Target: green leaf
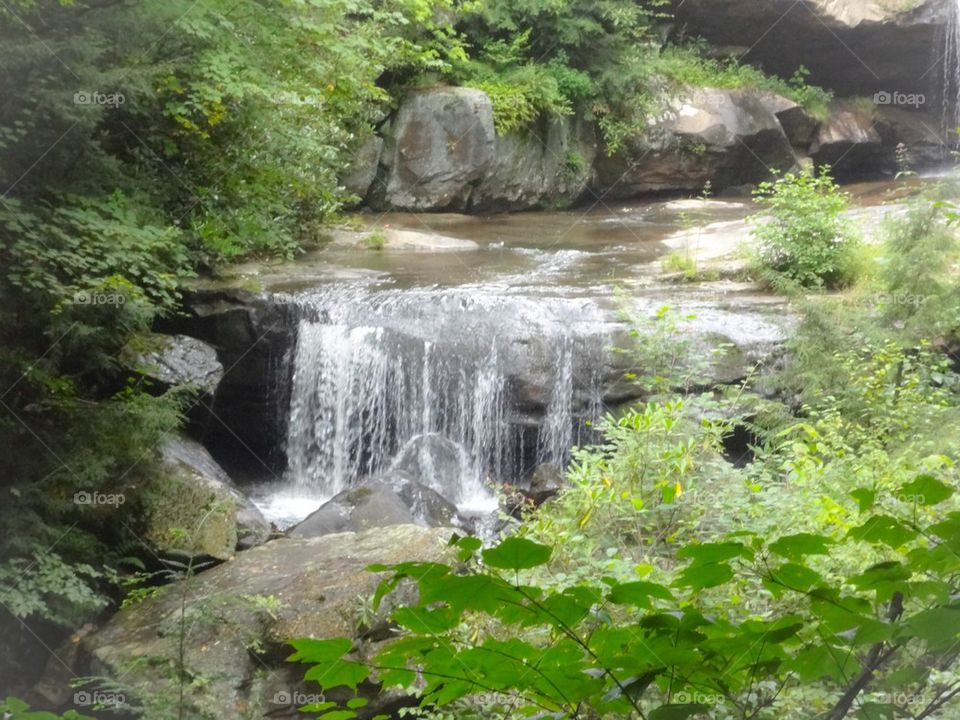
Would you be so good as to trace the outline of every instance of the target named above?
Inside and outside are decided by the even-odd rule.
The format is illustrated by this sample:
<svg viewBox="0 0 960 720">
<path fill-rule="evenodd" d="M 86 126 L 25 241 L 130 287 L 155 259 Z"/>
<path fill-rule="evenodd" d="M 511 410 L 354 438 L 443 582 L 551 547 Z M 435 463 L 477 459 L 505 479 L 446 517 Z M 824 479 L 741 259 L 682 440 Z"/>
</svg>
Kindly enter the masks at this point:
<svg viewBox="0 0 960 720">
<path fill-rule="evenodd" d="M 305 679 L 315 681 L 325 689 L 343 686 L 356 690 L 358 684 L 368 678 L 369 672 L 366 666 L 356 662 L 340 660 L 335 662 L 323 664 L 318 664 L 308 670 L 305 674 Z"/>
<path fill-rule="evenodd" d="M 613 586 L 608 595 L 608 600 L 615 604 L 627 604 L 646 609 L 651 607 L 650 597 L 661 599 L 669 602 L 673 600 L 673 596 L 669 589 L 659 584 L 645 581 L 634 581 Z"/>
<path fill-rule="evenodd" d="M 870 518 L 861 526 L 851 529 L 848 533 L 848 537 L 871 543 L 881 543 L 895 549 L 915 538 L 918 532 L 905 526 L 897 520 L 887 515 L 879 515 Z"/>
<path fill-rule="evenodd" d="M 753 552 L 741 543 L 729 542 L 707 543 L 695 545 L 688 545 L 680 549 L 677 553 L 677 557 L 681 559 L 692 558 L 695 564 L 704 564 L 720 562 L 739 557 L 753 558 Z"/>
<path fill-rule="evenodd" d="M 911 482 L 904 485 L 900 488 L 900 499 L 906 502 L 915 503 L 922 506 L 930 506 L 938 504 L 949 498 L 954 494 L 954 490 L 939 480 L 929 475 L 920 475 Z"/>
<path fill-rule="evenodd" d="M 835 544 L 832 540 L 824 536 L 807 533 L 799 533 L 779 538 L 768 546 L 770 551 L 791 560 L 799 560 L 808 555 L 825 555 L 829 554 L 831 546 Z"/>
<path fill-rule="evenodd" d="M 685 569 L 673 584 L 679 587 L 689 587 L 695 590 L 718 586 L 728 581 L 734 577 L 734 570 L 726 563 L 699 564 L 695 563 Z"/>
<path fill-rule="evenodd" d="M 345 638 L 338 638 L 323 640 L 308 638 L 294 639 L 289 643 L 298 651 L 287 659 L 292 662 L 315 663 L 324 663 L 339 660 L 351 650 L 353 646 L 352 640 Z"/>
<path fill-rule="evenodd" d="M 496 547 L 483 551 L 482 556 L 486 565 L 496 568 L 514 570 L 527 569 L 546 564 L 550 559 L 552 552 L 551 548 L 531 541 L 524 538 L 511 537 L 501 543 Z"/>
<path fill-rule="evenodd" d="M 682 720 L 706 713 L 710 712 L 710 707 L 706 705 L 697 703 L 691 704 L 665 704 L 651 711 L 648 716 L 650 720 Z"/>
<path fill-rule="evenodd" d="M 865 488 L 860 488 L 849 493 L 858 503 L 860 512 L 862 513 L 867 511 L 872 508 L 875 503 L 876 497 L 876 492 L 873 490 Z"/>
</svg>

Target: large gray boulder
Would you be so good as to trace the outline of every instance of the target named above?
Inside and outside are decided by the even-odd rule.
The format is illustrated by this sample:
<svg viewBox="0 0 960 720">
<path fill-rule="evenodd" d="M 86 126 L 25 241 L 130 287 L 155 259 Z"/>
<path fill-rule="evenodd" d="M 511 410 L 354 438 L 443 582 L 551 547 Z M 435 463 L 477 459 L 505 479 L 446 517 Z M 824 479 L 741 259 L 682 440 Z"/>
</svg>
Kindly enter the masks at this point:
<svg viewBox="0 0 960 720">
<path fill-rule="evenodd" d="M 885 152 L 882 138 L 877 129 L 872 108 L 859 107 L 849 102 L 839 101 L 831 104 L 830 117 L 819 128 L 810 149 L 811 157 L 817 165 L 830 164 L 835 177 L 844 178 L 880 173 L 885 166 L 891 166 L 895 159 L 891 151 Z"/>
<path fill-rule="evenodd" d="M 437 433 L 427 433 L 416 436 L 407 442 L 400 450 L 390 466 L 390 473 L 406 474 L 425 486 L 454 502 L 460 502 L 459 494 L 467 463 L 467 459 L 463 450 L 458 444 Z"/>
<path fill-rule="evenodd" d="M 455 506 L 434 490 L 403 473 L 392 472 L 378 477 L 367 479 L 357 486 L 339 493 L 288 532 L 289 537 L 302 538 L 313 537 L 342 532 L 357 532 L 379 527 L 406 524 L 414 524 L 427 527 L 460 527 L 464 525 Z"/>
<path fill-rule="evenodd" d="M 250 548 L 265 542 L 271 534 L 270 525 L 253 503 L 238 490 L 227 475 L 202 445 L 184 437 L 170 437 L 161 448 L 162 465 L 159 472 L 151 474 L 137 493 L 141 508 L 142 536 L 160 556 L 169 554 L 224 560 L 234 555 L 236 551 Z"/>
<path fill-rule="evenodd" d="M 669 106 L 642 138 L 637 138 L 611 157 L 598 159 L 598 186 L 607 196 L 624 198 L 646 193 L 670 191 L 700 191 L 709 180 L 715 189 L 756 182 L 768 178 L 771 169 L 787 170 L 794 166 L 797 159 L 776 113 L 784 107 L 782 99 L 769 93 L 747 90 L 701 88 L 690 91 L 670 101 Z"/>
<path fill-rule="evenodd" d="M 935 94 L 941 74 L 933 67 L 942 53 L 935 50 L 942 38 L 948 3 L 940 0 L 729 0 L 675 0 L 676 28 L 687 37 L 703 37 L 714 45 L 736 48 L 734 55 L 769 72 L 789 78 L 802 64 L 811 70 L 810 81 L 848 96 L 861 95 L 871 96 L 878 91 Z"/>
<path fill-rule="evenodd" d="M 197 720 L 236 720 L 240 718 L 301 717 L 294 704 L 304 704 L 304 697 L 319 692 L 319 686 L 303 681 L 304 667 L 285 662 L 292 650 L 286 643 L 293 638 L 355 637 L 362 643 L 389 638 L 383 619 L 392 608 L 389 596 L 378 613 L 364 612 L 365 602 L 385 575 L 367 571 L 368 565 L 442 560 L 452 529 L 429 529 L 410 524 L 354 533 L 333 534 L 317 538 L 283 538 L 269 542 L 190 579 L 164 588 L 159 594 L 118 612 L 104 625 L 79 641 L 70 670 L 52 661 L 44 683 L 53 705 L 69 701 L 75 691 L 69 683 L 77 677 L 102 677 L 122 681 L 129 703 L 141 704 L 152 720 L 176 719 L 180 678 L 186 677 L 183 716 Z M 374 687 L 364 684 L 360 692 L 372 702 L 364 713 L 392 712 L 404 700 L 393 697 L 378 698 Z"/>
<path fill-rule="evenodd" d="M 385 135 L 385 143 L 381 163 L 387 168 L 386 181 L 382 203 L 393 208 L 409 210 L 462 210 L 467 207 L 473 186 L 485 176 L 494 158 L 495 150 L 495 136 L 492 105 L 489 97 L 480 90 L 461 87 L 439 87 L 411 92 L 402 102 Z"/>
</svg>

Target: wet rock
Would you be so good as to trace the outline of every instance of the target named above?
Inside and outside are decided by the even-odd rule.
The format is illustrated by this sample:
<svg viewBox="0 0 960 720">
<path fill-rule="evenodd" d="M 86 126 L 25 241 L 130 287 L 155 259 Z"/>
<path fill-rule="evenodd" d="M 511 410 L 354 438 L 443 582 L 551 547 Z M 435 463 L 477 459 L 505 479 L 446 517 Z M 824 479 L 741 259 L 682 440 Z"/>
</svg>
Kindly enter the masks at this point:
<svg viewBox="0 0 960 720">
<path fill-rule="evenodd" d="M 494 158 L 495 134 L 491 101 L 483 91 L 462 87 L 441 87 L 414 91 L 403 100 L 386 133 L 382 162 L 387 172 L 382 205 L 398 209 L 419 210 L 466 209 L 474 185 L 484 177 Z"/>
<path fill-rule="evenodd" d="M 271 531 L 270 525 L 256 507 L 233 484 L 229 477 L 201 444 L 183 437 L 175 437 L 167 440 L 161 448 L 163 462 L 161 472 L 149 478 L 137 493 L 142 506 L 143 537 L 160 554 L 212 558 L 224 561 L 237 551 L 253 547 L 267 541 Z"/>
<path fill-rule="evenodd" d="M 131 697 L 147 707 L 147 716 L 160 717 L 157 708 L 178 696 L 179 639 L 186 630 L 183 670 L 195 681 L 185 684 L 186 717 L 225 720 L 247 717 L 298 717 L 292 706 L 294 698 L 320 692 L 318 686 L 303 682 L 305 667 L 285 662 L 292 650 L 285 642 L 298 637 L 328 638 L 344 636 L 359 638 L 362 653 L 370 651 L 372 642 L 386 636 L 384 619 L 394 606 L 390 598 L 373 617 L 363 614 L 360 599 L 370 597 L 385 574 L 367 572 L 368 565 L 418 561 L 439 561 L 445 557 L 444 546 L 453 530 L 401 525 L 358 533 L 343 533 L 314 538 L 281 538 L 241 554 L 234 560 L 164 589 L 159 595 L 117 613 L 105 625 L 79 641 L 80 652 L 68 674 L 58 663 L 50 663 L 46 685 L 65 686 L 77 675 L 121 678 Z M 378 698 L 375 687 L 365 683 L 359 692 L 371 701 L 361 717 L 390 712 L 406 700 L 393 694 Z M 410 599 L 413 588 L 400 590 Z"/>
<path fill-rule="evenodd" d="M 367 246 L 373 237 L 383 244 L 376 249 L 388 250 L 431 252 L 461 252 L 478 250 L 479 246 L 472 240 L 452 237 L 432 232 L 423 232 L 386 227 L 378 228 L 374 227 L 363 231 L 339 230 L 332 232 L 333 244 L 337 245 L 361 247 Z"/>
<path fill-rule="evenodd" d="M 456 507 L 431 488 L 400 472 L 393 472 L 366 480 L 356 487 L 342 491 L 288 532 L 288 537 L 307 538 L 341 532 L 357 532 L 379 527 L 407 524 L 413 524 L 429 527 L 464 526 Z"/>
<path fill-rule="evenodd" d="M 646 193 L 673 191 L 700 191 L 709 180 L 715 190 L 767 179 L 771 169 L 788 170 L 796 164 L 797 158 L 775 112 L 782 104 L 775 95 L 753 91 L 701 88 L 676 98 L 643 138 L 636 138 L 613 157 L 599 157 L 597 167 L 597 188 L 613 197 L 626 198 Z"/>
<path fill-rule="evenodd" d="M 565 484 L 564 474 L 562 470 L 554 464 L 545 463 L 538 466 L 534 471 L 527 494 L 535 505 L 539 505 L 558 494 Z"/>
<path fill-rule="evenodd" d="M 215 349 L 201 340 L 185 335 L 166 335 L 154 333 L 136 336 L 123 350 L 120 357 L 125 365 L 152 380 L 163 390 L 173 387 L 187 387 L 212 395 L 223 377 L 224 369 L 218 359 Z"/>
<path fill-rule="evenodd" d="M 428 433 L 413 437 L 400 450 L 390 467 L 390 473 L 406 474 L 443 496 L 454 501 L 461 500 L 458 496 L 465 470 L 468 461 L 462 448 L 454 442 L 437 433 Z"/>
<path fill-rule="evenodd" d="M 932 98 L 940 74 L 930 70 L 938 54 L 933 52 L 945 22 L 948 3 L 937 0 L 811 0 L 804 2 L 789 0 L 686 0 L 675 3 L 676 25 L 688 37 L 703 37 L 715 46 L 741 46 L 746 51 L 739 54 L 743 60 L 783 77 L 790 77 L 801 64 L 810 69 L 809 81 L 848 96 L 870 96 L 879 91 L 925 93 Z"/>
</svg>

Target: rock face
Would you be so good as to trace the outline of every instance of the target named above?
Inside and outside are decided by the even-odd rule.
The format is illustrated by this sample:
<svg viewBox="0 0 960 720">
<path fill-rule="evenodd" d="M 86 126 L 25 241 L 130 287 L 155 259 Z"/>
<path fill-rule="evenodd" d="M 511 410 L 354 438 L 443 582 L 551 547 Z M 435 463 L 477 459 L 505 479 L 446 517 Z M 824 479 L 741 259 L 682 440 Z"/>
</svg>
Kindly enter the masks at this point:
<svg viewBox="0 0 960 720">
<path fill-rule="evenodd" d="M 403 101 L 387 132 L 382 162 L 387 169 L 384 202 L 389 207 L 410 210 L 442 209 L 463 210 L 467 208 L 473 186 L 483 178 L 494 157 L 495 135 L 492 106 L 489 97 L 480 90 L 460 87 L 444 87 L 413 92 Z"/>
<path fill-rule="evenodd" d="M 833 172 L 836 177 L 843 178 L 854 176 L 859 173 L 878 172 L 882 169 L 885 163 L 882 138 L 876 129 L 872 112 L 854 107 L 847 103 L 835 103 L 831 109 L 831 114 L 828 120 L 820 126 L 815 136 L 811 149 L 811 157 L 817 165 L 828 164 L 833 167 Z M 895 158 L 890 156 L 885 164 L 889 165 Z"/>
<path fill-rule="evenodd" d="M 224 370 L 217 357 L 216 350 L 205 342 L 185 335 L 172 335 L 151 334 L 145 337 L 141 336 L 123 350 L 122 357 L 128 366 L 140 372 L 164 389 L 177 386 L 194 388 L 212 396 L 223 376 Z"/>
<path fill-rule="evenodd" d="M 344 186 L 347 191 L 363 200 L 366 196 L 375 179 L 384 143 L 381 137 L 374 135 L 361 144 L 356 152 L 349 168 L 342 180 Z"/>
<path fill-rule="evenodd" d="M 186 685 L 186 717 L 202 720 L 273 717 L 299 717 L 293 701 L 320 690 L 302 680 L 305 668 L 284 662 L 291 650 L 285 641 L 300 637 L 328 638 L 343 636 L 383 639 L 383 619 L 390 608 L 389 600 L 375 617 L 361 617 L 361 599 L 372 595 L 382 576 L 365 570 L 369 564 L 441 560 L 444 556 L 443 546 L 453 531 L 404 525 L 357 533 L 332 534 L 319 538 L 285 538 L 269 542 L 182 583 L 169 586 L 157 596 L 117 613 L 102 627 L 82 639 L 71 675 L 57 663 L 51 663 L 45 686 L 62 688 L 64 701 L 74 693 L 68 682 L 75 676 L 119 677 L 137 700 L 147 705 L 147 717 L 161 717 L 154 709 L 178 696 L 178 637 L 187 632 L 183 669 L 194 681 Z M 392 710 L 389 699 L 377 699 L 369 686 L 362 686 L 360 692 L 371 699 L 366 716 Z"/>
<path fill-rule="evenodd" d="M 170 553 L 223 560 L 232 556 L 236 550 L 253 547 L 266 541 L 271 531 L 270 525 L 255 506 L 235 488 L 230 479 L 202 445 L 186 438 L 171 438 L 161 447 L 165 471 L 158 478 L 152 478 L 140 494 L 143 505 L 144 537 L 160 554 Z M 170 531 L 175 528 L 184 531 L 185 536 L 180 537 Z"/>
<path fill-rule="evenodd" d="M 359 485 L 338 494 L 288 532 L 289 537 L 305 538 L 350 531 L 355 532 L 394 525 L 413 524 L 429 527 L 462 527 L 464 523 L 457 513 L 457 508 L 438 493 L 405 474 L 393 472 L 380 477 L 365 480 Z"/>
<path fill-rule="evenodd" d="M 676 28 L 687 37 L 703 37 L 714 45 L 738 48 L 737 56 L 770 72 L 789 78 L 801 64 L 811 69 L 810 82 L 832 89 L 845 96 L 872 95 L 877 92 L 924 93 L 932 99 L 941 77 L 935 68 L 937 36 L 946 20 L 947 3 L 940 0 L 810 0 L 803 2 L 792 0 L 686 0 L 675 4 Z"/>
<path fill-rule="evenodd" d="M 373 205 L 404 210 L 502 211 L 571 204 L 583 195 L 590 181 L 597 144 L 593 126 L 579 119 L 545 118 L 525 131 L 500 136 L 494 129 L 493 110 L 489 97 L 480 90 L 460 87 L 440 87 L 416 91 L 407 96 L 384 131 L 386 140 L 381 160 L 381 173 L 369 195 Z M 347 175 L 347 184 L 364 174 L 369 165 L 366 154 Z"/>
<path fill-rule="evenodd" d="M 251 467 L 268 475 L 279 475 L 285 466 L 283 447 L 285 413 L 289 383 L 286 356 L 295 339 L 297 320 L 286 305 L 253 292 L 235 288 L 197 290 L 185 293 L 183 314 L 167 323 L 164 331 L 185 333 L 203 340 L 216 349 L 218 358 L 225 370 L 213 401 L 211 417 L 203 427 L 192 428 L 193 434 L 201 438 L 217 460 L 230 472 Z"/>
<path fill-rule="evenodd" d="M 796 164 L 797 159 L 776 113 L 785 111 L 790 102 L 774 95 L 751 91 L 702 88 L 676 99 L 643 140 L 638 140 L 612 157 L 599 159 L 597 182 L 601 191 L 613 197 L 624 198 L 646 193 L 670 191 L 700 191 L 709 180 L 715 189 L 755 182 L 767 178 L 771 169 L 788 170 Z"/>
<path fill-rule="evenodd" d="M 581 120 L 564 117 L 545 119 L 529 130 L 496 137 L 492 163 L 471 196 L 471 209 L 475 212 L 520 210 L 535 207 L 568 206 L 584 196 L 592 179 L 592 168 L 597 152 L 596 132 L 593 126 Z"/>
</svg>

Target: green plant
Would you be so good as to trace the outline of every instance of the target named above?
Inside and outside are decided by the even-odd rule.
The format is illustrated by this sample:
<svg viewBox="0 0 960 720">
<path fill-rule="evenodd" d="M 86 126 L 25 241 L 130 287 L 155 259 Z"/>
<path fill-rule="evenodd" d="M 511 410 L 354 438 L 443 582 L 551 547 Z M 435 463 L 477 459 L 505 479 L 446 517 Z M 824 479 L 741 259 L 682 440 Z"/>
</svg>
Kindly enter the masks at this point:
<svg viewBox="0 0 960 720">
<path fill-rule="evenodd" d="M 363 242 L 366 248 L 372 250 L 381 250 L 387 245 L 387 237 L 385 233 L 382 229 L 375 229 L 375 230 L 366 235 Z"/>
<path fill-rule="evenodd" d="M 696 259 L 687 252 L 675 251 L 671 251 L 661 262 L 662 267 L 665 272 L 678 273 L 682 275 L 686 280 L 695 280 L 698 276 L 698 272 Z"/>
<path fill-rule="evenodd" d="M 853 278 L 855 239 L 852 231 L 842 216 L 848 205 L 847 197 L 834 182 L 826 166 L 817 174 L 787 174 L 773 182 L 761 182 L 754 194 L 755 199 L 765 208 L 757 218 L 752 232 L 757 244 L 757 265 L 761 271 L 770 271 L 804 287 L 836 287 L 849 284 Z"/>
<path fill-rule="evenodd" d="M 895 490 L 910 501 L 893 514 L 878 506 L 876 492 L 864 487 L 852 490 L 862 521 L 838 539 L 824 533 L 783 533 L 768 539 L 745 530 L 718 542 L 689 543 L 676 552 L 682 566 L 672 583 L 605 578 L 550 591 L 530 581 L 533 573 L 550 561 L 551 548 L 523 538 L 510 538 L 484 551 L 476 538 L 453 538 L 459 564 L 409 563 L 372 569 L 392 573 L 377 590 L 376 603 L 405 579 L 418 585 L 419 601 L 396 609 L 391 617 L 406 633 L 367 661 L 353 659 L 351 639 L 295 640 L 291 660 L 312 665 L 305 675 L 326 690 L 343 686 L 353 689 L 370 677 L 386 688 L 416 689 L 422 706 L 442 708 L 457 699 L 483 694 L 503 696 L 502 705 L 521 715 L 547 713 L 564 719 L 610 715 L 656 719 L 687 718 L 705 714 L 744 719 L 775 711 L 782 692 L 803 687 L 821 688 L 827 699 L 823 717 L 840 720 L 867 706 L 876 718 L 910 710 L 914 717 L 933 717 L 956 698 L 957 685 L 937 672 L 953 667 L 960 630 L 960 609 L 952 599 L 960 560 L 951 549 L 960 538 L 960 515 L 938 510 L 955 494 L 951 486 L 930 475 L 920 475 Z M 740 572 L 785 606 L 760 618 L 704 602 L 703 596 L 723 591 Z M 854 546 L 882 553 L 880 562 L 867 562 L 834 581 L 824 572 L 822 561 Z M 478 637 L 464 640 L 460 628 L 478 616 L 489 622 Z M 327 717 L 352 718 L 365 702 L 358 698 Z M 339 707 L 329 701 L 302 709 L 323 712 Z"/>
<path fill-rule="evenodd" d="M 50 712 L 30 710 L 29 705 L 16 698 L 8 697 L 0 703 L 0 712 L 6 720 L 96 720 L 90 716 L 82 715 L 72 709 L 61 715 Z"/>
</svg>

